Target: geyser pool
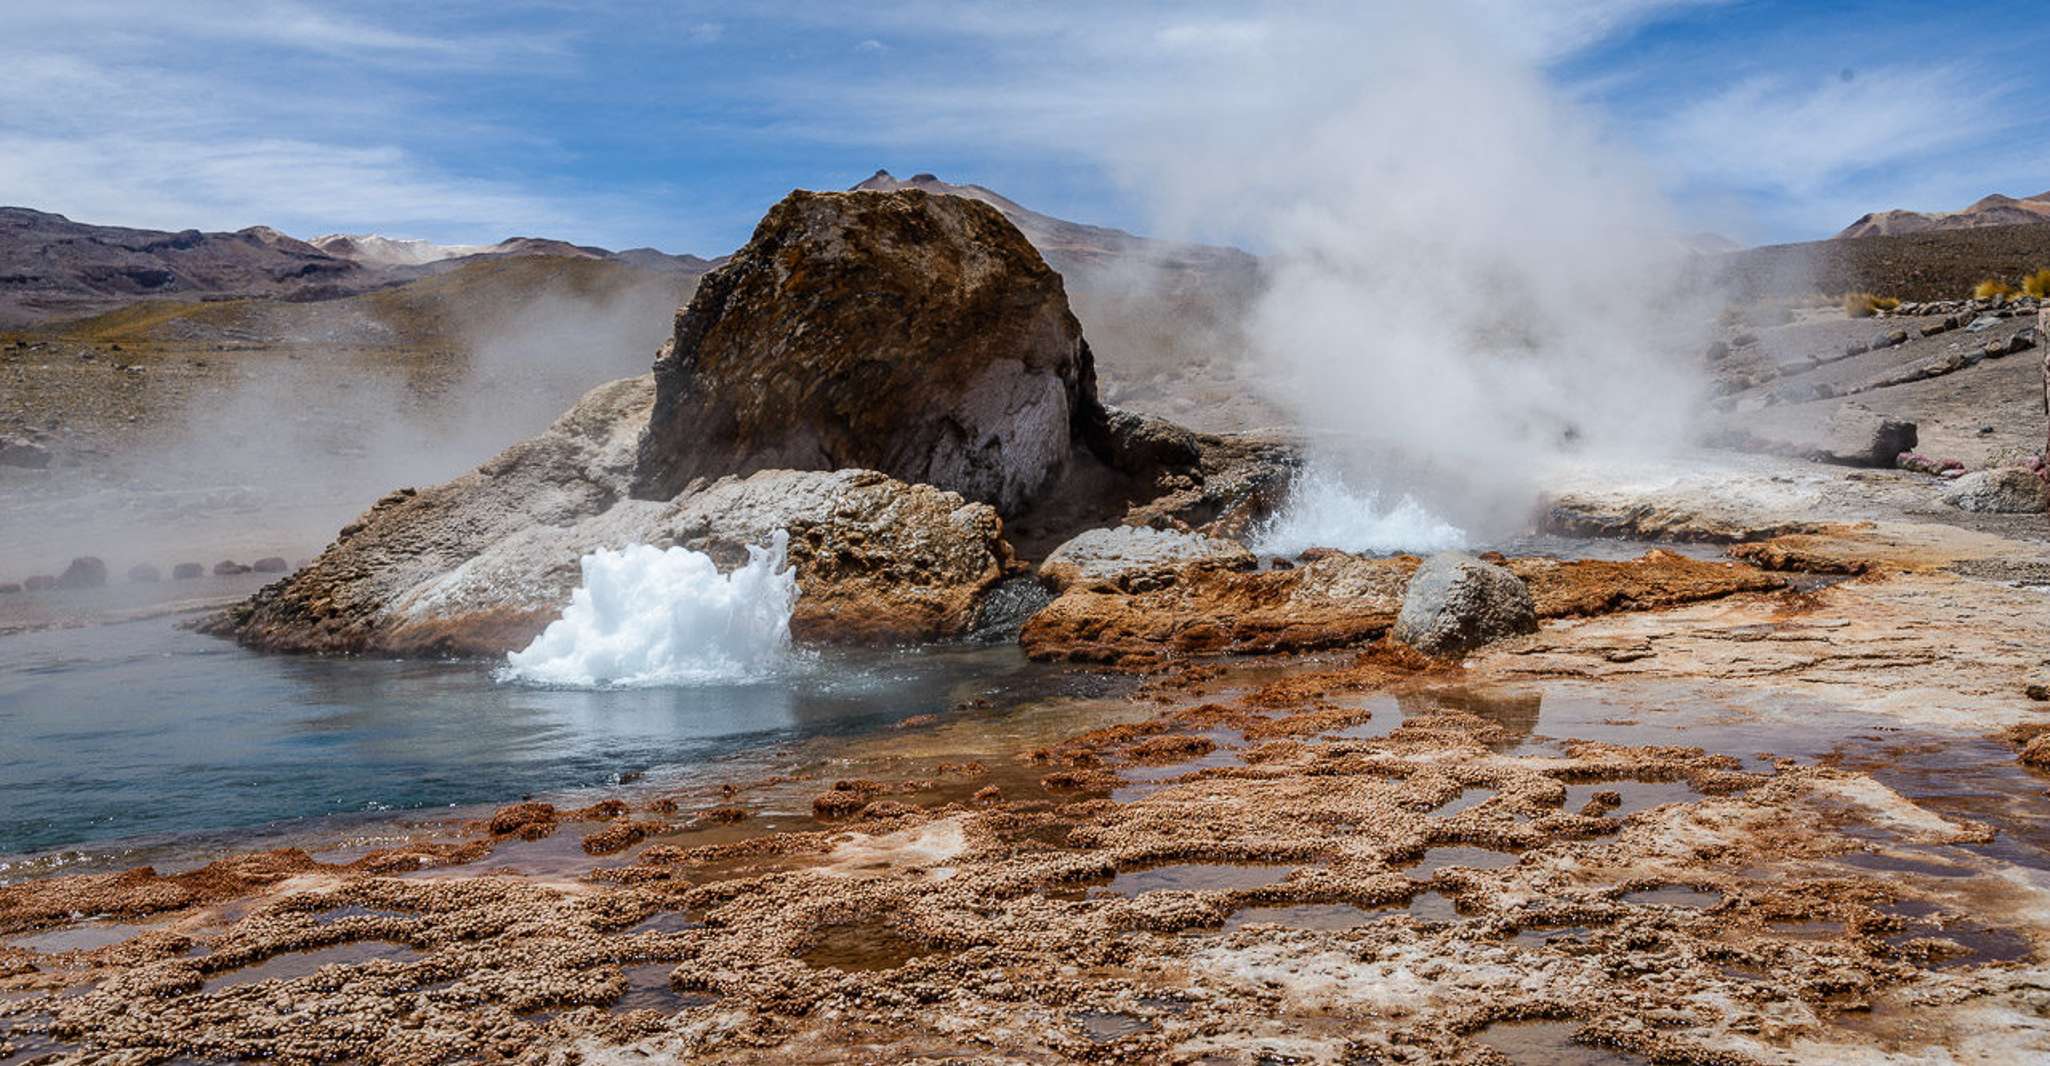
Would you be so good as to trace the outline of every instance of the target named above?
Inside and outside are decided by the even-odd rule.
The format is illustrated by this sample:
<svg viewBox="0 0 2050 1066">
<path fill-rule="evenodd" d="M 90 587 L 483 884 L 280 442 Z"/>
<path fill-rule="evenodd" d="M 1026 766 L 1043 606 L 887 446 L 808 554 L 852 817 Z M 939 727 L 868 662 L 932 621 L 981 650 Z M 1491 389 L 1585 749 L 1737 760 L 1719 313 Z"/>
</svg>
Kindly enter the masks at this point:
<svg viewBox="0 0 2050 1066">
<path fill-rule="evenodd" d="M 794 570 L 786 565 L 787 532 L 776 531 L 768 547 L 748 546 L 749 562 L 728 574 L 721 574 L 709 555 L 680 547 L 658 548 L 644 544 L 594 551 L 581 558 L 582 581 L 560 619 L 550 624 L 526 649 L 508 654 L 500 679 L 561 686 L 585 687 L 728 683 L 766 677 L 785 667 L 790 657 L 789 621 L 799 593 Z"/>
</svg>

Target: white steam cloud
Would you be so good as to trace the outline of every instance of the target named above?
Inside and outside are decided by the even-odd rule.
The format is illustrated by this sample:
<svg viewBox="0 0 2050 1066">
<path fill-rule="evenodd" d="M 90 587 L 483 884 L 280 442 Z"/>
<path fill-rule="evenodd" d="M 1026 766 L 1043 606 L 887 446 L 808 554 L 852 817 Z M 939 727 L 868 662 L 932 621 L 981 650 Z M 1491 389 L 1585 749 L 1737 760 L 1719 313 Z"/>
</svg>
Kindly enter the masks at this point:
<svg viewBox="0 0 2050 1066">
<path fill-rule="evenodd" d="M 209 385 L 185 397 L 181 408 L 158 412 L 132 451 L 107 456 L 99 475 L 18 501 L 19 520 L 0 533 L 0 579 L 59 569 L 76 554 L 101 555 L 119 575 L 130 564 L 251 559 L 276 553 L 297 560 L 327 544 L 342 525 L 392 488 L 440 483 L 545 427 L 591 387 L 647 370 L 689 285 L 674 277 L 616 271 L 581 278 L 572 269 L 559 273 L 537 261 L 504 263 L 513 280 L 429 278 L 397 292 L 423 292 L 418 304 L 363 299 L 253 307 L 240 325 L 203 325 L 202 341 L 223 337 L 222 352 L 194 343 L 184 355 L 213 363 Z"/>
<path fill-rule="evenodd" d="M 1719 301 L 1682 283 L 1688 257 L 1653 173 L 1547 79 L 1531 53 L 1459 7 L 1431 11 L 1408 7 L 1367 17 L 1267 14 L 1258 33 L 1239 34 L 1201 55 L 1201 79 L 1184 69 L 1186 111 L 1159 92 L 1146 129 L 1105 149 L 1117 172 L 1162 211 L 1170 234 L 1240 241 L 1266 255 L 1265 285 L 1247 320 L 1249 376 L 1313 434 L 1326 472 L 1389 500 L 1408 496 L 1483 538 L 1523 524 L 1545 468 L 1564 459 L 1650 453 L 1680 444 L 1700 398 L 1694 373 Z"/>
</svg>

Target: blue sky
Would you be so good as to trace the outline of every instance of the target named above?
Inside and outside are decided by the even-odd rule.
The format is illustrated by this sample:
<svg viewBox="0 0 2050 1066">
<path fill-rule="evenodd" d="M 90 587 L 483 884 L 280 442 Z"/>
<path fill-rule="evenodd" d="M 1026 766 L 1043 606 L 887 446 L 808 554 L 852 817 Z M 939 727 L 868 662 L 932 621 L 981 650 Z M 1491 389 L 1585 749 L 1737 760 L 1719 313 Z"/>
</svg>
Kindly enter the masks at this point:
<svg viewBox="0 0 2050 1066">
<path fill-rule="evenodd" d="M 1407 4 L 754 3 L 358 2 L 0 0 L 0 68 L 9 71 L 0 121 L 0 199 L 90 221 L 166 228 L 271 225 L 297 235 L 366 231 L 462 242 L 525 234 L 716 255 L 741 243 L 764 208 L 792 187 L 844 187 L 880 167 L 987 184 L 1049 214 L 1144 231 L 1231 238 L 1230 220 L 1177 218 L 1172 208 L 1173 131 L 1207 123 L 1306 123 L 1352 88 L 1354 70 L 1400 42 Z M 1653 175 L 1683 225 L 1758 242 L 1825 237 L 1871 208 L 1955 209 L 1990 191 L 2029 196 L 2050 188 L 2050 22 L 1976 5 L 1605 0 L 1565 3 L 1449 0 L 1480 61 L 1525 66 Z M 1293 51 L 1308 27 L 1320 48 Z"/>
</svg>

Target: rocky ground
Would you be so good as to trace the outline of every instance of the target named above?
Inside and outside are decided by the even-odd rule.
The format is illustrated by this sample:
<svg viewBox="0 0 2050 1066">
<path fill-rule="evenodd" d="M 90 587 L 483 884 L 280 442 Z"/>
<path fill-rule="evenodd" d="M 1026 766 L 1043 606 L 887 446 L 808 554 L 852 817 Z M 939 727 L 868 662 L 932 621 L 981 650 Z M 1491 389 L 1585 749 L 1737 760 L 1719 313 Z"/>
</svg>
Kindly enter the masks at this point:
<svg viewBox="0 0 2050 1066">
<path fill-rule="evenodd" d="M 235 1059 L 579 1062 L 682 1056 L 704 1061 L 1641 1062 L 2030 1062 L 2050 1053 L 2050 781 L 2018 759 L 2050 726 L 2050 556 L 2040 524 L 2003 530 L 1926 520 L 1832 469 L 1775 461 L 1691 497 L 1688 516 L 1627 486 L 1556 500 L 1559 515 L 1632 511 L 1645 526 L 1716 531 L 1744 563 L 1661 556 L 1602 566 L 1511 560 L 1544 623 L 1454 660 L 1423 658 L 1357 618 L 1331 651 L 1250 656 L 1077 654 L 1144 670 L 1129 696 L 1017 707 L 972 707 L 833 750 L 796 775 L 564 811 L 529 803 L 365 854 L 264 853 L 164 877 L 148 871 L 38 881 L 0 889 L 0 994 L 12 1053 L 137 1062 Z M 1127 545 L 1066 583 L 1144 615 L 1159 582 L 1277 581 L 1321 567 L 1409 564 L 1322 556 L 1285 571 L 1236 571 L 1212 557 L 1171 563 Z"/>
<path fill-rule="evenodd" d="M 966 306 L 1024 347 L 944 369 L 897 423 L 1006 424 L 962 384 L 1003 361 L 1036 430 L 1027 456 L 962 453 L 928 486 L 852 471 L 716 469 L 673 494 L 635 492 L 651 471 L 637 450 L 665 384 L 636 378 L 600 388 L 550 430 L 447 485 L 388 496 L 313 563 L 216 623 L 255 644 L 400 652 L 514 644 L 563 596 L 576 553 L 615 536 L 722 551 L 795 523 L 801 598 L 853 617 L 915 617 L 929 639 L 977 625 L 972 607 L 1036 562 L 1048 600 L 1021 626 L 1026 654 L 1118 677 L 1111 696 L 996 707 L 972 702 L 881 736 L 821 745 L 787 775 L 692 789 L 636 791 L 571 811 L 533 800 L 360 847 L 238 855 L 198 869 L 51 877 L 0 887 L 0 1061 L 746 1062 L 2027 1063 L 2050 1058 L 2050 533 L 2043 514 L 1946 503 L 1964 479 L 2024 461 L 2043 433 L 2026 317 L 1944 307 L 1872 321 L 1813 315 L 1769 327 L 1736 325 L 1717 353 L 1723 438 L 1751 450 L 1650 467 L 1554 471 L 1539 524 L 1562 538 L 1627 538 L 1636 558 L 1257 556 L 1238 542 L 1294 459 L 1285 443 L 1198 435 L 1102 405 L 1065 309 L 995 303 L 975 279 L 1034 266 L 1005 241 L 1000 259 L 929 293 L 930 274 L 893 281 L 889 296 Z M 860 246 L 834 227 L 886 209 L 911 245 L 990 225 L 996 211 L 909 192 L 811 201 L 810 244 L 733 261 L 780 292 L 839 276 L 814 260 Z M 803 370 L 771 331 L 749 331 L 715 275 L 673 336 L 663 363 L 740 391 L 762 367 Z M 712 443 L 795 454 L 801 448 L 736 418 Z M 1897 462 L 1910 422 L 1926 464 Z M 820 636 L 849 635 L 849 621 L 819 615 Z M 841 299 L 798 325 L 825 329 Z"/>
</svg>

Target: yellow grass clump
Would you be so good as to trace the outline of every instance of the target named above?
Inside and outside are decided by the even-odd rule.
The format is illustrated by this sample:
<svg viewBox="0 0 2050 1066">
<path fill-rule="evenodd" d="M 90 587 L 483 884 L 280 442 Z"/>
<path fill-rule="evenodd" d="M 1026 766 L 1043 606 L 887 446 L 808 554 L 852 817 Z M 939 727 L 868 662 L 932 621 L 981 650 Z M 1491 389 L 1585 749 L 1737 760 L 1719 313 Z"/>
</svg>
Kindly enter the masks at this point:
<svg viewBox="0 0 2050 1066">
<path fill-rule="evenodd" d="M 2025 277 L 2022 283 L 2022 291 L 2027 295 L 2041 299 L 2050 299 L 2050 267 L 2045 267 Z"/>
<path fill-rule="evenodd" d="M 1972 294 L 1973 298 L 1977 300 L 1988 300 L 1997 297 L 2012 296 L 2015 292 L 2015 288 L 2005 281 L 1994 278 L 1988 278 L 1978 283 L 1974 288 Z"/>
<path fill-rule="evenodd" d="M 1898 307 L 1900 302 L 1897 298 L 1880 296 L 1866 292 L 1846 293 L 1842 300 L 1842 305 L 1848 316 L 1855 318 L 1870 317 L 1881 311 L 1891 311 Z"/>
</svg>

